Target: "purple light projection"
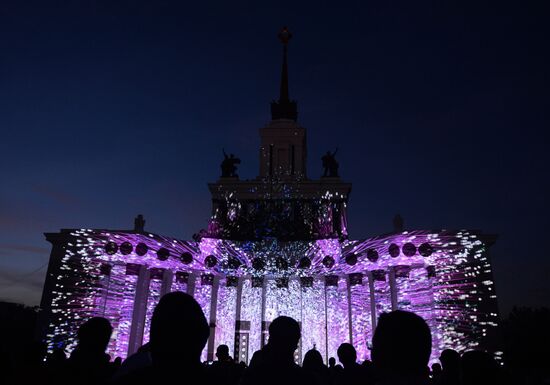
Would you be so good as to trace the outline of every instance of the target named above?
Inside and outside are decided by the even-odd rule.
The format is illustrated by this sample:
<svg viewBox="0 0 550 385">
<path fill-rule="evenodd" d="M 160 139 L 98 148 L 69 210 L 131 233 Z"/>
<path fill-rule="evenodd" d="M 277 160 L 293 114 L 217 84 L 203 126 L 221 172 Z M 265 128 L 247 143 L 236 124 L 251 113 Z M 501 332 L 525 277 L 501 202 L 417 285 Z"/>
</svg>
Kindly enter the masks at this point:
<svg viewBox="0 0 550 385">
<path fill-rule="evenodd" d="M 253 353 L 261 348 L 261 338 L 262 330 L 261 332 L 262 320 L 262 299 L 263 287 L 253 287 L 251 279 L 246 279 L 243 284 L 241 312 L 241 319 L 244 320 L 250 321 L 248 343 L 248 352 Z M 250 359 L 253 354 L 247 354 Z"/>
<path fill-rule="evenodd" d="M 326 293 L 327 333 L 330 337 L 328 340 L 328 357 L 337 357 L 337 350 L 340 344 L 344 342 L 350 342 L 349 311 L 349 304 L 347 300 L 348 295 L 346 277 L 336 277 L 336 282 L 327 282 L 325 287 Z M 333 283 L 337 285 L 332 285 Z"/>
<path fill-rule="evenodd" d="M 215 347 L 224 344 L 228 346 L 230 352 L 234 352 L 235 330 L 237 299 L 237 286 L 228 286 L 227 279 L 223 278 L 220 282 L 218 292 L 215 335 Z"/>
<path fill-rule="evenodd" d="M 212 285 L 204 280 L 202 277 L 198 277 L 195 285 L 194 297 L 201 307 L 204 313 L 207 322 L 210 318 L 211 303 L 212 289 Z M 202 361 L 207 361 L 207 348 L 206 346 L 202 353 L 201 357 Z"/>
<path fill-rule="evenodd" d="M 113 328 L 113 332 L 108 347 L 108 351 L 115 352 L 120 352 L 117 348 L 118 338 L 121 330 L 120 325 L 122 319 L 121 315 L 122 311 L 120 304 L 123 303 L 123 295 L 126 275 L 125 274 L 125 266 L 121 265 L 116 265 L 111 268 L 109 275 L 105 277 L 107 280 L 106 284 L 103 288 L 105 292 L 105 298 L 106 298 L 104 310 L 102 316 L 109 319 Z"/>
<path fill-rule="evenodd" d="M 149 286 L 149 294 L 147 298 L 146 313 L 145 323 L 143 335 L 143 343 L 149 342 L 150 323 L 153 312 L 161 296 L 162 282 L 162 276 L 151 276 Z"/>
<path fill-rule="evenodd" d="M 360 361 L 370 358 L 367 345 L 373 336 L 370 335 L 372 330 L 371 319 L 371 308 L 369 287 L 362 282 L 360 276 L 357 282 L 350 282 L 350 286 L 349 291 L 350 297 L 351 319 L 354 321 L 351 323 L 352 335 L 351 340 L 357 351 L 357 356 Z"/>
<path fill-rule="evenodd" d="M 141 234 L 82 229 L 65 231 L 64 255 L 47 279 L 55 280 L 47 340 L 49 351 L 63 342 L 69 352 L 73 348 L 75 331 L 83 320 L 95 315 L 108 317 L 115 329 L 108 347 L 109 355 L 124 357 L 148 340 L 152 312 L 163 291 L 185 291 L 195 296 L 213 327 L 213 343 L 208 344 L 202 356 L 203 360 L 212 359 L 217 344 L 226 343 L 240 357 L 251 358 L 253 352 L 262 347 L 262 321 L 271 321 L 279 315 L 289 315 L 301 323 L 302 337 L 298 358 L 314 347 L 322 353 L 324 359 L 334 356 L 340 343 L 351 342 L 356 346 L 360 360 L 370 357 L 368 348 L 377 317 L 383 312 L 398 308 L 416 312 L 426 319 L 434 335 L 433 360 L 446 348 L 461 350 L 478 347 L 484 336 L 497 325 L 494 288 L 485 244 L 477 233 L 466 231 L 437 233 L 421 231 L 399 234 L 359 241 L 329 239 L 314 241 L 275 241 L 241 242 L 204 238 L 199 242 L 187 242 L 147 233 Z M 204 261 L 210 254 L 216 258 L 216 265 L 207 268 Z M 401 252 L 393 258 L 388 249 L 390 244 L 396 244 Z M 259 269 L 252 266 L 253 258 L 262 258 L 266 263 Z M 322 262 L 326 256 L 331 256 L 336 263 L 328 268 Z M 306 256 L 312 265 L 299 267 L 298 262 Z M 345 262 L 352 253 L 357 257 L 357 262 L 351 265 Z M 169 251 L 166 257 L 157 253 L 161 247 Z M 55 335 L 69 336 L 65 341 L 56 341 Z M 181 257 L 185 253 L 190 253 L 192 261 Z M 128 245 L 120 249 L 125 241 L 133 247 L 130 252 Z"/>
<path fill-rule="evenodd" d="M 308 350 L 315 348 L 321 353 L 322 357 L 326 357 L 326 328 L 325 305 L 325 297 L 324 282 L 322 278 L 318 278 L 312 281 L 312 287 L 307 286 L 301 288 L 301 313 L 302 339 L 302 358 Z"/>
<path fill-rule="evenodd" d="M 122 291 L 122 301 L 118 304 L 121 308 L 119 322 L 119 326 L 116 334 L 117 336 L 116 341 L 115 356 L 125 357 L 128 353 L 129 349 L 129 343 L 133 312 L 134 312 L 135 296 L 137 281 L 137 275 L 135 274 L 129 275 L 128 272 L 124 272 L 126 277 Z"/>
</svg>

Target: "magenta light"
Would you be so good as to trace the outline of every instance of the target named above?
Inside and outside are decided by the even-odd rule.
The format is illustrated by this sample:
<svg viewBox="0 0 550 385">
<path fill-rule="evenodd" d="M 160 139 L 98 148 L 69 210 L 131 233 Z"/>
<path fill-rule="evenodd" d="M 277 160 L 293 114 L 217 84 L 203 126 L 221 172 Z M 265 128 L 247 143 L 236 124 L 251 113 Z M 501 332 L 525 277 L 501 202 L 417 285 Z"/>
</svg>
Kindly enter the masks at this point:
<svg viewBox="0 0 550 385">
<path fill-rule="evenodd" d="M 432 233 L 419 231 L 359 241 L 329 239 L 313 241 L 278 242 L 273 240 L 243 243 L 204 237 L 200 242 L 190 242 L 149 234 L 98 231 L 82 229 L 70 231 L 71 243 L 67 246 L 56 278 L 56 288 L 51 305 L 53 317 L 49 327 L 47 340 L 51 351 L 57 342 L 53 335 L 73 335 L 80 322 L 91 316 L 104 316 L 111 321 L 115 332 L 107 350 L 111 356 L 125 357 L 148 340 L 151 316 L 155 305 L 163 294 L 170 291 L 182 291 L 192 294 L 198 301 L 211 325 L 212 342 L 206 346 L 202 359 L 212 359 L 215 346 L 223 343 L 229 345 L 239 356 L 248 358 L 265 343 L 267 326 L 278 315 L 288 315 L 299 321 L 302 328 L 302 338 L 297 360 L 313 347 L 322 352 L 324 359 L 335 355 L 340 342 L 353 342 L 361 360 L 370 357 L 370 342 L 378 316 L 383 312 L 399 309 L 412 311 L 422 316 L 431 328 L 434 342 L 433 359 L 445 348 L 453 348 L 459 351 L 476 347 L 490 329 L 496 326 L 497 312 L 488 311 L 495 300 L 493 284 L 485 246 L 478 235 L 469 231 Z M 407 257 L 401 252 L 395 257 L 390 256 L 388 248 L 393 243 L 401 249 L 406 244 L 411 244 Z M 253 258 L 262 258 L 266 264 L 263 270 L 252 268 Z M 277 256 L 285 256 L 289 268 L 277 269 Z M 207 256 L 214 256 L 218 263 L 209 269 L 204 262 Z M 349 266 L 344 259 L 353 252 L 357 257 L 357 263 Z M 328 269 L 322 262 L 327 255 L 334 258 L 335 264 Z M 312 265 L 301 269 L 298 262 L 306 256 Z M 433 249 L 430 256 L 422 256 L 417 250 L 427 250 L 426 243 Z M 241 321 L 240 339 L 235 343 L 237 321 Z M 69 337 L 66 343 L 69 351 L 74 347 L 75 341 Z M 193 257 L 191 262 L 182 260 L 181 255 L 187 253 Z M 168 255 L 159 257 L 157 251 L 162 248 L 168 250 Z M 326 276 L 336 276 L 335 286 L 328 282 Z M 379 254 L 373 263 L 372 250 Z M 118 249 L 113 253 L 113 243 Z"/>
</svg>

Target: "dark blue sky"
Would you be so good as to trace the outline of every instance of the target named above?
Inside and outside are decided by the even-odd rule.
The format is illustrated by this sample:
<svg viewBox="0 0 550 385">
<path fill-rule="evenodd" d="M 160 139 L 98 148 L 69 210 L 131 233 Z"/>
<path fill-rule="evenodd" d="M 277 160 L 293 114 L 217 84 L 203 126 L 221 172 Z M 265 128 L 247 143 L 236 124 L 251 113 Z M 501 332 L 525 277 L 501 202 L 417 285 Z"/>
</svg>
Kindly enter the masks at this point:
<svg viewBox="0 0 550 385">
<path fill-rule="evenodd" d="M 550 305 L 550 265 L 546 242 L 549 192 L 548 117 L 549 97 L 546 22 L 549 13 L 532 2 L 432 2 L 410 1 L 300 2 L 262 1 L 239 2 L 125 1 L 39 1 L 2 0 L 0 11 L 0 299 L 38 304 L 50 249 L 42 233 L 71 227 L 130 228 L 135 214 L 144 213 L 149 231 L 187 239 L 206 224 L 211 210 L 206 183 L 218 178 L 222 147 L 243 159 L 239 174 L 244 178 L 256 177 L 258 167 L 259 128 L 269 120 L 269 102 L 277 96 L 282 48 L 275 35 L 284 24 L 295 34 L 289 46 L 290 94 L 298 101 L 299 121 L 308 129 L 309 177 L 319 177 L 321 153 L 338 146 L 341 176 L 354 184 L 350 205 L 351 237 L 363 238 L 389 231 L 394 214 L 400 212 L 409 229 L 474 228 L 501 235 L 493 250 L 497 292 L 504 313 L 514 304 Z"/>
</svg>

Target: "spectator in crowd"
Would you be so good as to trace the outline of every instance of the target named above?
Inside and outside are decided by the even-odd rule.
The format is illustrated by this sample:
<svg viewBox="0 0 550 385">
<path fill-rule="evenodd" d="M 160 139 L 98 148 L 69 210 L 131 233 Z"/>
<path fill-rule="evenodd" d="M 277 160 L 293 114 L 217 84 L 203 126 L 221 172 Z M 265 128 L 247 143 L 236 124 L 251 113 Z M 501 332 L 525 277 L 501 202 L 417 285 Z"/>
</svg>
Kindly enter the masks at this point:
<svg viewBox="0 0 550 385">
<path fill-rule="evenodd" d="M 323 362 L 322 356 L 319 351 L 315 349 L 311 349 L 305 353 L 302 363 L 302 367 L 313 380 L 314 384 L 319 385 L 330 385 L 331 383 L 330 373 L 329 370 Z"/>
<path fill-rule="evenodd" d="M 267 385 L 310 385 L 314 384 L 311 377 L 299 366 L 294 361 L 294 353 L 297 348 L 301 334 L 299 325 L 294 319 L 284 316 L 280 316 L 273 321 L 269 327 L 269 342 L 259 351 L 255 353 L 250 363 L 249 368 L 245 370 L 241 383 L 243 385 L 256 385 L 260 384 Z"/>
<path fill-rule="evenodd" d="M 150 343 L 148 342 L 140 347 L 137 352 L 131 355 L 124 361 L 120 367 L 115 373 L 112 379 L 114 381 L 116 381 L 130 373 L 137 370 L 145 368 L 151 365 L 152 363 L 150 348 Z"/>
<path fill-rule="evenodd" d="M 337 350 L 338 359 L 343 364 L 343 370 L 335 379 L 337 385 L 356 385 L 368 383 L 370 379 L 366 378 L 366 372 L 357 362 L 357 353 L 353 345 L 346 343 L 342 343 Z"/>
<path fill-rule="evenodd" d="M 495 385 L 499 383 L 498 365 L 490 354 L 482 351 L 468 351 L 463 354 L 461 358 L 462 380 L 462 385 Z"/>
<path fill-rule="evenodd" d="M 200 305 L 190 295 L 180 292 L 172 292 L 163 296 L 156 307 L 152 316 L 150 332 L 150 343 L 151 365 L 134 371 L 120 378 L 117 383 L 131 385 L 153 385 L 165 383 L 196 384 L 199 378 L 201 384 L 207 385 L 212 383 L 209 374 L 200 362 L 200 356 L 209 336 L 209 326 Z"/>
<path fill-rule="evenodd" d="M 102 317 L 93 317 L 81 325 L 77 334 L 78 343 L 68 359 L 66 369 L 63 376 L 63 382 L 69 384 L 102 384 L 112 377 L 116 368 L 110 361 L 110 356 L 105 352 L 112 333 L 112 327 L 109 321 Z"/>
<path fill-rule="evenodd" d="M 424 320 L 414 313 L 398 310 L 388 313 L 383 313 L 380 317 L 373 338 L 372 359 L 377 376 L 377 380 L 381 383 L 390 385 L 395 384 L 425 384 L 429 381 L 428 372 L 428 363 L 431 352 L 432 342 L 430 329 Z"/>
<path fill-rule="evenodd" d="M 442 373 L 442 369 L 441 364 L 437 363 L 433 363 L 431 367 L 431 376 L 432 384 L 436 384 L 439 385 L 441 382 Z"/>
<path fill-rule="evenodd" d="M 236 384 L 239 382 L 242 372 L 242 368 L 234 362 L 229 353 L 229 347 L 223 344 L 218 346 L 216 353 L 217 361 L 214 361 L 210 367 L 213 382 L 217 384 L 225 383 L 229 385 Z"/>
<path fill-rule="evenodd" d="M 461 375 L 460 362 L 461 358 L 459 353 L 452 349 L 446 349 L 441 352 L 439 359 L 442 367 L 442 371 L 440 381 L 440 385 L 460 385 L 460 380 Z"/>
</svg>

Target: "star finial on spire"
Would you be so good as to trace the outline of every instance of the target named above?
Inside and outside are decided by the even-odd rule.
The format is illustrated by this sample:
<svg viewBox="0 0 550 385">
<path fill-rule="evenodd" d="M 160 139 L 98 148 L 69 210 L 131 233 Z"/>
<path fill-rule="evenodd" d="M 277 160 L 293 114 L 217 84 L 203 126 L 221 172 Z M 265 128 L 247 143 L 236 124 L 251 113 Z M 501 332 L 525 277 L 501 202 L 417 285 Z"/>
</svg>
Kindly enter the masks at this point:
<svg viewBox="0 0 550 385">
<path fill-rule="evenodd" d="M 286 46 L 291 38 L 292 38 L 292 35 L 288 30 L 286 26 L 279 32 L 278 36 L 282 43 Z"/>
</svg>

